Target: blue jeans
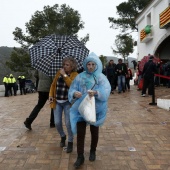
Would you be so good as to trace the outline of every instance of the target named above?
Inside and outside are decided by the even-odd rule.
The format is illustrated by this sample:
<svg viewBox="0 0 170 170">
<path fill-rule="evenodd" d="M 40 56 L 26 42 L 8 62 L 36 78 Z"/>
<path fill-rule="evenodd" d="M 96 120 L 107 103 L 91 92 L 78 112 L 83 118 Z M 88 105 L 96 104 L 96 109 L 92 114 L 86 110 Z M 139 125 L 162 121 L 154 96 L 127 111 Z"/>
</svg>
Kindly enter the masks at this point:
<svg viewBox="0 0 170 170">
<path fill-rule="evenodd" d="M 125 76 L 123 75 L 119 75 L 118 78 L 118 92 L 121 92 L 123 90 L 124 92 L 125 88 Z"/>
<path fill-rule="evenodd" d="M 58 103 L 57 101 L 56 106 L 56 108 L 54 110 L 54 119 L 56 128 L 61 137 L 64 137 L 66 135 L 63 129 L 62 116 L 63 111 L 64 111 L 65 119 L 65 124 L 67 128 L 68 136 L 68 142 L 73 142 L 73 134 L 71 130 L 70 117 L 70 109 L 71 105 L 68 101 L 63 103 Z"/>
</svg>

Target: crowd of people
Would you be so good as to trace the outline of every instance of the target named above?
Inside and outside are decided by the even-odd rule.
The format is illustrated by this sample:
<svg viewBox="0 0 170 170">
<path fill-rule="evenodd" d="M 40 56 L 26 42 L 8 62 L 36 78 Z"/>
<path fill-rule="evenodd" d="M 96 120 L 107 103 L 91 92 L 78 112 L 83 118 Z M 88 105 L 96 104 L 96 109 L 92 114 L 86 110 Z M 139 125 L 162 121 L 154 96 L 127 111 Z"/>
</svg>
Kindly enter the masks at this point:
<svg viewBox="0 0 170 170">
<path fill-rule="evenodd" d="M 116 64 L 115 65 L 114 60 L 110 60 L 108 64 L 106 66 L 103 72 L 106 76 L 111 86 L 111 94 L 114 94 L 114 92 L 118 86 L 118 93 L 124 92 L 126 91 L 130 91 L 130 80 L 132 80 L 132 70 L 128 67 L 128 63 L 123 63 L 122 59 L 118 59 L 118 64 Z"/>
<path fill-rule="evenodd" d="M 18 76 L 18 78 L 15 78 L 13 74 L 9 74 L 11 75 L 6 75 L 4 76 L 2 81 L 4 85 L 5 90 L 4 97 L 15 96 L 17 96 L 17 94 L 24 95 L 26 95 L 28 93 L 32 93 L 37 91 L 37 90 L 36 86 L 34 82 L 31 81 L 33 80 L 27 79 L 26 78 L 24 75 Z M 38 84 L 37 81 L 36 84 Z"/>
<path fill-rule="evenodd" d="M 154 87 L 162 85 L 168 88 L 170 88 L 170 61 L 160 61 L 160 59 L 153 56 L 154 55 L 148 54 L 149 55 L 145 57 L 149 60 L 145 61 L 146 62 L 140 61 L 136 62 L 134 59 L 132 62 L 134 66 L 133 70 L 136 74 L 136 78 L 134 80 L 134 85 L 137 85 L 137 90 L 141 90 L 141 96 L 144 97 L 147 95 L 153 96 L 154 94 Z M 123 64 L 122 59 L 118 59 L 118 64 L 115 64 L 113 60 L 110 60 L 103 71 L 104 75 L 105 74 L 109 81 L 111 86 L 111 92 L 113 95 L 117 86 L 118 93 L 124 92 L 126 91 L 130 91 L 130 80 L 132 80 L 132 70 L 128 67 L 128 63 L 124 63 Z"/>
<path fill-rule="evenodd" d="M 4 76 L 3 81 L 3 82 L 5 89 L 5 93 L 4 95 L 5 97 L 14 96 L 12 95 L 16 96 L 17 94 L 18 87 L 20 90 L 20 94 L 23 95 L 21 94 L 26 94 L 25 87 L 25 76 L 19 76 L 18 79 L 17 79 L 12 75 L 14 74 L 10 74 L 8 77 L 8 75 Z M 19 81 L 19 88 L 18 85 L 17 80 Z"/>
<path fill-rule="evenodd" d="M 161 61 L 156 58 L 152 55 L 148 54 L 148 60 L 144 65 L 143 69 L 140 68 L 141 61 L 138 61 L 136 76 L 135 81 L 134 79 L 134 84 L 137 85 L 137 90 L 141 90 L 141 96 L 144 97 L 148 94 L 148 95 L 152 96 L 154 93 L 154 88 L 158 86 L 162 85 L 168 88 L 170 88 L 170 78 L 169 80 L 170 74 L 170 61 Z M 157 61 L 154 60 L 157 59 Z"/>
</svg>

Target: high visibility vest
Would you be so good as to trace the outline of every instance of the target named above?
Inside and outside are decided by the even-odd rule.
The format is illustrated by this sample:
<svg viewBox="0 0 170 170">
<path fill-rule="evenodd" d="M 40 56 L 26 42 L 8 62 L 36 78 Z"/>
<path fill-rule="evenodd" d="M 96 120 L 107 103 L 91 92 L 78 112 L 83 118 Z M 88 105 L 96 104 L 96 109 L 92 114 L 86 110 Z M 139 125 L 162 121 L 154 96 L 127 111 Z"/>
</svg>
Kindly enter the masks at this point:
<svg viewBox="0 0 170 170">
<path fill-rule="evenodd" d="M 25 79 L 25 76 L 19 76 L 18 79 Z"/>
<path fill-rule="evenodd" d="M 25 76 L 21 76 L 21 79 L 25 79 Z"/>
<path fill-rule="evenodd" d="M 12 78 L 9 77 L 8 79 L 8 83 L 15 83 L 16 81 L 16 79 L 14 77 Z"/>
<path fill-rule="evenodd" d="M 8 83 L 8 78 L 6 77 L 3 78 L 3 83 Z"/>
</svg>

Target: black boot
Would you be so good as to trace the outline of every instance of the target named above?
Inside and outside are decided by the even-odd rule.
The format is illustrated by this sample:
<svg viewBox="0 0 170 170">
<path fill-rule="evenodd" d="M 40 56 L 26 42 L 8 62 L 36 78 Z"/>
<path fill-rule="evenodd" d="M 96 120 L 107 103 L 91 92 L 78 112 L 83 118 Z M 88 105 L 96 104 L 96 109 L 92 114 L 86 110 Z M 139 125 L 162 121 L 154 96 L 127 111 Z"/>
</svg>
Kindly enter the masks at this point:
<svg viewBox="0 0 170 170">
<path fill-rule="evenodd" d="M 55 124 L 54 123 L 50 123 L 50 128 L 55 128 Z"/>
<path fill-rule="evenodd" d="M 95 161 L 96 157 L 95 151 L 90 151 L 89 161 Z"/>
<path fill-rule="evenodd" d="M 73 149 L 73 142 L 68 142 L 67 151 L 65 152 L 70 153 L 71 153 Z"/>
<path fill-rule="evenodd" d="M 83 154 L 79 154 L 75 163 L 74 162 L 74 167 L 77 168 L 79 168 L 84 162 L 84 155 Z"/>
<path fill-rule="evenodd" d="M 65 145 L 66 136 L 62 137 L 61 138 L 60 147 L 64 147 Z"/>
<path fill-rule="evenodd" d="M 24 123 L 26 128 L 29 128 L 27 129 L 32 130 L 31 126 L 31 122 L 30 124 L 27 118 Z"/>
</svg>

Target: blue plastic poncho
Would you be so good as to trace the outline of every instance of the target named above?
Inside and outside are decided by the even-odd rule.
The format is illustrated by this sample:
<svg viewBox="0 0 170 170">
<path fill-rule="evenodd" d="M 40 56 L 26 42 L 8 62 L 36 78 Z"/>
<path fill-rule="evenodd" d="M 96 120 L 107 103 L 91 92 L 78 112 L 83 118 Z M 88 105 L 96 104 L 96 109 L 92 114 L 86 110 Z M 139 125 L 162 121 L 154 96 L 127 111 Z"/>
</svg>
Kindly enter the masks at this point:
<svg viewBox="0 0 170 170">
<path fill-rule="evenodd" d="M 108 80 L 104 74 L 102 72 L 102 64 L 99 58 L 95 53 L 92 53 L 84 60 L 83 65 L 85 71 L 76 76 L 76 77 L 73 81 L 69 89 L 68 96 L 69 102 L 73 104 L 70 110 L 70 118 L 71 126 L 73 134 L 77 134 L 77 129 L 76 124 L 81 121 L 85 121 L 78 111 L 78 108 L 81 102 L 87 94 L 87 91 L 91 89 L 94 86 L 93 90 L 97 91 L 98 93 L 95 97 L 96 117 L 96 123 L 92 124 L 95 126 L 99 126 L 103 124 L 106 118 L 107 108 L 107 103 L 110 93 L 111 89 L 110 84 Z M 97 64 L 93 73 L 89 73 L 87 68 L 87 64 L 89 62 L 93 62 Z M 78 99 L 74 97 L 74 92 L 75 92 L 78 91 L 82 93 L 82 97 Z"/>
</svg>

